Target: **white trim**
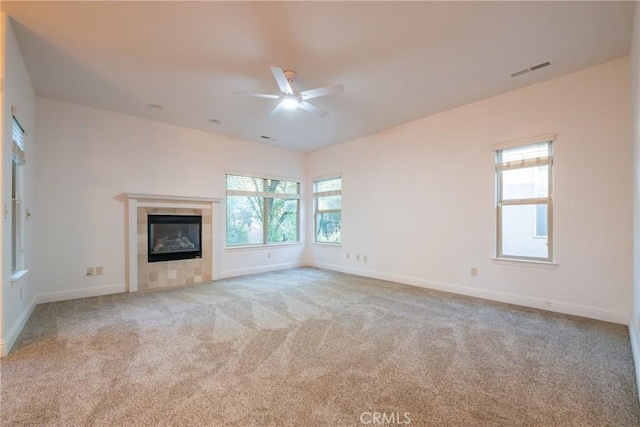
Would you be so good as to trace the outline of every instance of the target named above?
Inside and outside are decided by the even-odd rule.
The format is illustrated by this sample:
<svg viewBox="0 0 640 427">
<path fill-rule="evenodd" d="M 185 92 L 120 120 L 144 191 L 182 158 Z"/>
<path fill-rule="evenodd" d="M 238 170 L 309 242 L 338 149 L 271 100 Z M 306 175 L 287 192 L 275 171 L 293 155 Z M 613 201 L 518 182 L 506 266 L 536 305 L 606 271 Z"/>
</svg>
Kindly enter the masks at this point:
<svg viewBox="0 0 640 427">
<path fill-rule="evenodd" d="M 617 312 L 596 307 L 536 297 L 469 287 L 465 286 L 427 280 L 399 275 L 378 273 L 373 271 L 339 266 L 333 264 L 310 262 L 309 266 L 331 270 L 367 277 L 390 281 L 419 287 L 475 297 L 522 306 L 605 321 L 622 324 L 628 324 L 629 318 L 628 313 Z"/>
<path fill-rule="evenodd" d="M 18 281 L 24 277 L 30 271 L 27 269 L 21 269 L 23 270 L 18 270 L 13 272 L 11 275 L 10 281 L 13 283 L 17 282 Z"/>
<path fill-rule="evenodd" d="M 218 202 L 212 205 L 211 214 L 211 237 L 212 253 L 211 262 L 212 280 L 219 280 L 219 269 L 222 264 L 221 260 L 222 256 L 222 252 L 221 248 L 223 247 L 222 238 L 226 235 L 226 231 L 222 232 L 222 227 L 227 228 L 220 219 L 221 217 L 220 211 L 222 208 Z M 217 225 L 219 221 L 221 225 Z"/>
<path fill-rule="evenodd" d="M 3 357 L 7 356 L 9 352 L 15 343 L 16 340 L 22 330 L 26 324 L 34 309 L 36 305 L 35 298 L 30 300 L 25 308 L 16 320 L 12 326 L 4 339 L 0 341 L 0 356 Z"/>
<path fill-rule="evenodd" d="M 249 245 L 227 246 L 223 250 L 232 252 L 236 251 L 253 250 L 267 249 L 274 248 L 282 248 L 300 246 L 304 244 L 301 242 L 294 242 L 290 243 L 273 243 L 265 244 Z"/>
<path fill-rule="evenodd" d="M 491 150 L 496 151 L 504 149 L 530 145 L 538 143 L 550 142 L 554 142 L 556 137 L 556 133 L 550 133 L 527 138 L 516 140 L 502 142 L 491 145 Z"/>
<path fill-rule="evenodd" d="M 325 181 L 335 179 L 342 178 L 342 173 L 332 173 L 334 174 L 329 174 L 315 177 L 311 178 L 313 183 L 320 181 Z"/>
<path fill-rule="evenodd" d="M 129 275 L 128 278 L 128 292 L 138 292 L 138 264 L 137 259 L 138 251 L 137 234 L 138 236 L 137 227 L 137 223 L 138 199 L 129 198 L 128 201 L 128 230 L 127 228 L 128 236 L 128 258 L 127 263 Z"/>
<path fill-rule="evenodd" d="M 560 265 L 556 262 L 540 261 L 520 259 L 502 258 L 492 257 L 494 264 L 506 265 L 522 267 L 528 267 L 548 269 L 556 269 Z"/>
<path fill-rule="evenodd" d="M 287 269 L 308 266 L 310 263 L 302 262 L 289 262 L 291 263 L 286 263 L 270 265 L 241 269 L 222 271 L 220 272 L 219 276 L 221 279 L 234 277 L 255 274 Z"/>
<path fill-rule="evenodd" d="M 163 200 L 184 201 L 194 202 L 213 203 L 218 203 L 223 199 L 217 198 L 198 197 L 182 196 L 163 195 L 151 194 L 123 193 L 129 199 Z"/>
<path fill-rule="evenodd" d="M 631 318 L 628 324 L 633 358 L 635 370 L 635 374 L 638 390 L 638 394 L 640 397 L 640 334 L 636 326 L 638 324 Z"/>
<path fill-rule="evenodd" d="M 225 170 L 225 189 L 226 187 L 226 176 L 229 175 L 237 176 L 254 178 L 275 180 L 295 182 L 301 185 L 303 181 L 301 178 L 297 178 L 280 176 L 259 173 L 249 172 L 245 172 L 233 170 Z"/>
<path fill-rule="evenodd" d="M 75 299 L 100 296 L 126 292 L 127 288 L 126 284 L 115 284 L 111 285 L 108 285 L 96 287 L 89 287 L 76 289 L 72 289 L 51 293 L 38 295 L 35 300 L 37 305 L 38 304 L 71 300 Z"/>
<path fill-rule="evenodd" d="M 338 248 L 342 248 L 342 243 L 321 242 L 319 242 L 315 241 L 310 243 L 312 244 L 310 245 L 324 247 Z"/>
<path fill-rule="evenodd" d="M 156 202 L 138 202 L 137 205 L 139 207 L 164 208 L 194 209 L 211 210 L 212 208 L 211 203 L 207 204 L 185 203 L 178 203 Z"/>
<path fill-rule="evenodd" d="M 546 302 L 551 306 L 547 309 L 550 311 L 605 321 L 624 325 L 628 324 L 629 318 L 630 317 L 628 313 L 619 312 L 588 305 L 567 302 L 556 300 L 550 300 Z"/>
</svg>

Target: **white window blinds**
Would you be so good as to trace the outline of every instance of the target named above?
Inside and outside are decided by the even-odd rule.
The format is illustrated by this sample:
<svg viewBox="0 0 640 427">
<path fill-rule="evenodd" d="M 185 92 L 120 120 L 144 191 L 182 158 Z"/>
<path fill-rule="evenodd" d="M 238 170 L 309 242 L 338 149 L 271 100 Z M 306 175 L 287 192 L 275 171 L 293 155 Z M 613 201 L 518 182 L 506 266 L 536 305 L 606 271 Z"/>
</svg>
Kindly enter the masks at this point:
<svg viewBox="0 0 640 427">
<path fill-rule="evenodd" d="M 553 160 L 552 150 L 552 146 L 551 142 L 543 142 L 520 147 L 498 150 L 496 154 L 496 170 L 499 171 L 546 165 L 552 164 Z"/>
<path fill-rule="evenodd" d="M 300 198 L 300 182 L 272 179 L 267 179 L 255 177 L 232 175 L 227 175 L 227 195 L 236 196 L 271 197 L 294 199 Z"/>
<path fill-rule="evenodd" d="M 341 195 L 341 184 L 342 180 L 340 176 L 336 178 L 328 179 L 314 182 L 314 197 L 325 197 L 332 196 Z"/>
<path fill-rule="evenodd" d="M 15 117 L 13 117 L 12 138 L 12 150 L 13 160 L 17 163 L 22 165 L 26 161 L 25 157 L 24 148 L 24 131 Z"/>
</svg>

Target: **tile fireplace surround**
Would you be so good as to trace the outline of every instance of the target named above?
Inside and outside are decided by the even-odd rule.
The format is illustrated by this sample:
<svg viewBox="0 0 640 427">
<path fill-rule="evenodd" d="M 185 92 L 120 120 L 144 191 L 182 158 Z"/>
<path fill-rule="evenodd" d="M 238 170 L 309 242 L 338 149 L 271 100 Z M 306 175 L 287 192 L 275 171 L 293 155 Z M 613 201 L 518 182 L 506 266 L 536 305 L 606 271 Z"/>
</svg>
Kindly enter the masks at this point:
<svg viewBox="0 0 640 427">
<path fill-rule="evenodd" d="M 218 199 L 140 194 L 127 194 L 128 216 L 127 232 L 128 246 L 128 292 L 159 290 L 189 286 L 196 284 L 210 282 L 216 278 L 215 271 L 217 255 L 213 229 L 217 222 L 215 217 L 220 200 Z M 149 214 L 190 215 L 202 215 L 202 257 L 197 259 L 189 259 L 148 263 L 148 252 L 147 218 Z"/>
</svg>

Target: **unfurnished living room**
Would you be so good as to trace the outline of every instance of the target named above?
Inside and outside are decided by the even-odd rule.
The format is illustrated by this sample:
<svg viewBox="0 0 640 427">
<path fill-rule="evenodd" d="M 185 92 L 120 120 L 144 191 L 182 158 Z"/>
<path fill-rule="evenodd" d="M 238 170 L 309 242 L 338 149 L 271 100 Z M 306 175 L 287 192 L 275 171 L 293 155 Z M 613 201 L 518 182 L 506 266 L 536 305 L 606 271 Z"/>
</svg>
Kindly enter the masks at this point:
<svg viewBox="0 0 640 427">
<path fill-rule="evenodd" d="M 0 59 L 1 152 L 0 426 L 639 426 L 640 417 L 640 7 L 635 1 L 376 2 L 1 1 Z"/>
</svg>

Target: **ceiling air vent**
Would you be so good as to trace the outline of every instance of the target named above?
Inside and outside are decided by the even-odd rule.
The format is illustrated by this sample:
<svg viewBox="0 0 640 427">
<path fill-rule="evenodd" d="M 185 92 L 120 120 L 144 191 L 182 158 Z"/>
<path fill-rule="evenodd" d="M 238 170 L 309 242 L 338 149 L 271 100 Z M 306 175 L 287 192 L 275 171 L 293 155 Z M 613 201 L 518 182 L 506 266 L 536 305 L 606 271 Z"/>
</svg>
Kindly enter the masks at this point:
<svg viewBox="0 0 640 427">
<path fill-rule="evenodd" d="M 545 67 L 550 66 L 550 61 L 546 61 L 548 62 L 541 63 L 522 70 L 515 72 L 511 74 L 511 77 L 517 77 L 532 71 L 536 71 L 537 70 Z"/>
<path fill-rule="evenodd" d="M 516 77 L 526 73 L 530 72 L 530 69 L 528 68 L 526 69 L 524 69 L 511 74 L 511 77 Z"/>
<path fill-rule="evenodd" d="M 550 62 L 548 61 L 543 63 L 530 67 L 530 71 L 534 71 L 545 67 L 550 66 Z"/>
</svg>

